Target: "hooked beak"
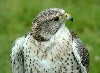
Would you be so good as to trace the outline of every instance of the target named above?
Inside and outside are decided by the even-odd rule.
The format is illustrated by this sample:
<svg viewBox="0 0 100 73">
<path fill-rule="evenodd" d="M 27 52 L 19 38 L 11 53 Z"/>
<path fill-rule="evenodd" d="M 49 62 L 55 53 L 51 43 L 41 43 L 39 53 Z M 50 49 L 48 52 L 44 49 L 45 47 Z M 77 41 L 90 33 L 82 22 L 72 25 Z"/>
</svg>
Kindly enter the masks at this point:
<svg viewBox="0 0 100 73">
<path fill-rule="evenodd" d="M 73 19 L 71 15 L 66 13 L 65 14 L 65 19 L 70 20 L 68 21 L 73 21 Z"/>
</svg>

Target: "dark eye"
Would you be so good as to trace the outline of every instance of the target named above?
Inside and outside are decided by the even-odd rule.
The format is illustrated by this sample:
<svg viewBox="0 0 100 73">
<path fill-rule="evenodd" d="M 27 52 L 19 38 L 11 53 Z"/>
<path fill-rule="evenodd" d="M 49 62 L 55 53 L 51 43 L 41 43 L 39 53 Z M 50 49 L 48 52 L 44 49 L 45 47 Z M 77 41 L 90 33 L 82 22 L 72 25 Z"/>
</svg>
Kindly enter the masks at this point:
<svg viewBox="0 0 100 73">
<path fill-rule="evenodd" d="M 58 21 L 59 19 L 58 15 L 57 17 L 54 18 L 54 21 Z"/>
</svg>

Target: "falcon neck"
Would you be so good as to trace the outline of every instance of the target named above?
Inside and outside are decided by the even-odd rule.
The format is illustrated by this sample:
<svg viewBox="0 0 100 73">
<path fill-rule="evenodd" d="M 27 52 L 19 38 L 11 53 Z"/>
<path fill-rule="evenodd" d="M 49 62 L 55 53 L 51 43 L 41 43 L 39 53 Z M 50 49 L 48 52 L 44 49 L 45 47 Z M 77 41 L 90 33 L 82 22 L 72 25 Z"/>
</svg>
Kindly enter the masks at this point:
<svg viewBox="0 0 100 73">
<path fill-rule="evenodd" d="M 44 33 L 43 30 L 39 31 L 38 31 L 34 33 L 34 31 L 32 31 L 32 34 L 35 39 L 40 42 L 43 42 L 48 41 L 57 34 L 61 34 L 65 31 L 66 31 L 65 23 L 63 23 L 59 24 L 59 27 L 58 27 L 56 32 L 53 34 L 46 32 Z M 52 28 L 50 31 L 54 32 L 53 31 Z M 43 33 L 41 33 L 42 31 Z"/>
<path fill-rule="evenodd" d="M 65 25 L 65 23 L 62 23 L 59 29 L 55 35 L 53 37 L 59 38 L 60 35 L 62 38 L 62 33 L 63 35 L 64 36 L 69 36 L 70 34 L 69 30 L 68 29 Z"/>
</svg>

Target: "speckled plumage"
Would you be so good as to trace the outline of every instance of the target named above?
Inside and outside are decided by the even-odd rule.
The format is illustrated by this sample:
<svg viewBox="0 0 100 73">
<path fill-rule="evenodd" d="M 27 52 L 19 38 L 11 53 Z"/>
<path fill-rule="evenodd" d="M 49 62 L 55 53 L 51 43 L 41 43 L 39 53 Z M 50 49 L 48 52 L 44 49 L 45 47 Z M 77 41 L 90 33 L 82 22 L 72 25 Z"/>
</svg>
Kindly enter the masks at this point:
<svg viewBox="0 0 100 73">
<path fill-rule="evenodd" d="M 88 73 L 89 71 L 89 55 L 86 47 L 73 31 L 69 30 L 65 27 L 65 17 L 70 20 L 72 20 L 70 15 L 66 16 L 65 13 L 66 12 L 62 9 L 56 8 L 49 8 L 51 9 L 47 9 L 39 13 L 39 15 L 33 20 L 32 25 L 32 29 L 27 35 L 17 39 L 13 45 L 11 55 L 12 65 L 12 69 L 13 73 Z"/>
</svg>

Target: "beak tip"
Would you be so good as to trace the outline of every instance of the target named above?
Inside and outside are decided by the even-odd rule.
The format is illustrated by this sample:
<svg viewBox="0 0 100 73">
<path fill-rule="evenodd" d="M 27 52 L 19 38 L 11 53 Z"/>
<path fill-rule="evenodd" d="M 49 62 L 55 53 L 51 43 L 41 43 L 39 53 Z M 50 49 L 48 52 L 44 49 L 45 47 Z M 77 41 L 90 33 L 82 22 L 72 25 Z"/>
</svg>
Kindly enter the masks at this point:
<svg viewBox="0 0 100 73">
<path fill-rule="evenodd" d="M 73 22 L 73 18 L 69 19 Z"/>
</svg>

